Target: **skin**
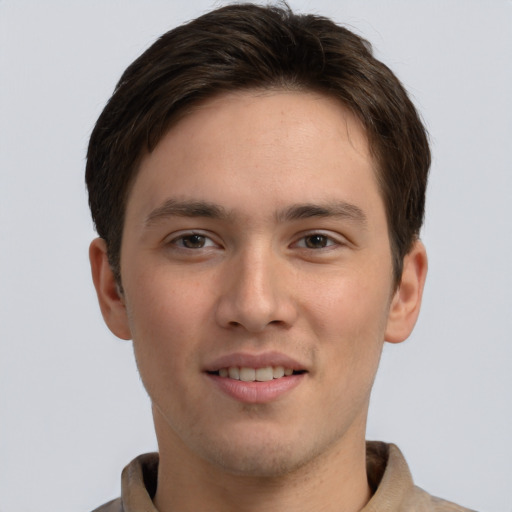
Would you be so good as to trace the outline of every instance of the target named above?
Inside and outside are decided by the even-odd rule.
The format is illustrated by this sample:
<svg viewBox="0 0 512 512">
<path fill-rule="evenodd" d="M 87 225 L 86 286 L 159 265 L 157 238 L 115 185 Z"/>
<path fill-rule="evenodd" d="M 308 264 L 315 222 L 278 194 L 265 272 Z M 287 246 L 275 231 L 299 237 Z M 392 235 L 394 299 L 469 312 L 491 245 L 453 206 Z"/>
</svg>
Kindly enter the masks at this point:
<svg viewBox="0 0 512 512">
<path fill-rule="evenodd" d="M 160 454 L 159 483 L 154 503 L 161 512 L 203 510 L 261 510 L 266 504 L 272 509 L 359 511 L 370 497 L 365 468 L 365 428 L 370 393 L 384 341 L 401 342 L 410 334 L 418 315 L 427 266 L 425 249 L 419 240 L 405 259 L 401 285 L 394 290 L 387 220 L 365 134 L 359 122 L 336 100 L 312 93 L 275 91 L 224 94 L 206 102 L 174 126 L 151 153 L 143 156 L 140 169 L 128 199 L 121 252 L 122 295 L 118 289 L 107 261 L 105 243 L 99 238 L 91 244 L 90 254 L 93 276 L 105 322 L 116 336 L 132 340 L 139 371 L 152 402 Z M 240 401 L 220 390 L 206 370 L 220 357 L 241 353 L 250 356 L 275 352 L 294 359 L 304 371 L 293 388 L 264 403 Z M 191 212 L 190 202 L 216 206 L 216 211 Z M 326 209 L 322 215 L 310 205 Z"/>
</svg>

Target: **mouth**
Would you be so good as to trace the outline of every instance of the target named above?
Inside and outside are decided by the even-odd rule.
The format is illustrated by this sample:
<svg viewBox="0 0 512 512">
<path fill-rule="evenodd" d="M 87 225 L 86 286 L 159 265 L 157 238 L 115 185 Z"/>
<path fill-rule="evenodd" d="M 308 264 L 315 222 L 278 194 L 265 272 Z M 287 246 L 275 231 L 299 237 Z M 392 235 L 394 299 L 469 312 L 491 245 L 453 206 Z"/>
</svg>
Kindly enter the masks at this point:
<svg viewBox="0 0 512 512">
<path fill-rule="evenodd" d="M 206 373 L 224 378 L 246 382 L 266 382 L 289 377 L 293 375 L 300 375 L 306 373 L 306 370 L 294 370 L 294 369 L 282 366 L 268 366 L 256 368 L 241 366 L 231 366 L 221 368 L 216 371 L 209 371 Z"/>
<path fill-rule="evenodd" d="M 258 354 L 244 352 L 232 353 L 219 357 L 203 368 L 204 373 L 217 390 L 238 402 L 249 404 L 258 404 L 269 403 L 285 397 L 304 382 L 309 371 L 309 367 L 287 355 L 276 351 L 271 351 Z"/>
</svg>

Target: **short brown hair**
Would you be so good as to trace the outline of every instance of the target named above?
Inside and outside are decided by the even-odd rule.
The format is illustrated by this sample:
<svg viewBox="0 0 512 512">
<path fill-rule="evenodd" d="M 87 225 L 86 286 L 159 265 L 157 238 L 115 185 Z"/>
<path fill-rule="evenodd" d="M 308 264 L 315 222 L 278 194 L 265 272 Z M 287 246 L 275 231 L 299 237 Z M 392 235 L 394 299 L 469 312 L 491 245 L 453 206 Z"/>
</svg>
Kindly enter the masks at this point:
<svg viewBox="0 0 512 512">
<path fill-rule="evenodd" d="M 370 43 L 325 17 L 295 14 L 288 8 L 242 4 L 219 8 L 166 33 L 126 69 L 98 120 L 91 135 L 87 155 L 86 179 L 92 216 L 99 236 L 106 240 L 110 265 L 120 284 L 120 252 L 127 197 L 138 168 L 138 161 L 143 151 L 152 151 L 172 124 L 186 114 L 189 107 L 219 93 L 247 89 L 272 89 L 315 91 L 336 98 L 353 112 L 363 124 L 377 168 L 377 177 L 386 209 L 395 281 L 399 283 L 404 258 L 417 238 L 423 221 L 426 185 L 430 163 L 430 152 L 426 132 L 416 110 L 400 82 L 387 66 L 373 57 Z"/>
</svg>

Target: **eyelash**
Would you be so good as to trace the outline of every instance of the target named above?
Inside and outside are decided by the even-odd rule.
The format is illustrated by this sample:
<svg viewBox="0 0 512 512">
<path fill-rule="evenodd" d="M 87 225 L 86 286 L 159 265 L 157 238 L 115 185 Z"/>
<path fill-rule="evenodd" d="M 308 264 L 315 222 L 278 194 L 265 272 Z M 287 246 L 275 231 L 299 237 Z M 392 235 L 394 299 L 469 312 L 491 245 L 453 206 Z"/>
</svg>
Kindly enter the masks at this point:
<svg viewBox="0 0 512 512">
<path fill-rule="evenodd" d="M 302 236 L 294 245 L 303 249 L 316 250 L 329 249 L 329 248 L 342 245 L 340 241 L 333 238 L 333 237 L 321 232 L 312 232 Z M 319 247 L 312 247 L 307 245 L 307 240 L 315 238 L 320 239 L 326 244 Z M 303 246 L 300 242 L 304 242 Z"/>
<path fill-rule="evenodd" d="M 187 250 L 196 250 L 203 249 L 207 247 L 211 247 L 219 245 L 212 240 L 212 238 L 202 233 L 192 232 L 188 233 L 185 233 L 178 236 L 169 241 L 169 244 L 175 246 L 180 249 Z M 202 239 L 203 242 L 207 242 L 205 246 L 204 244 L 199 247 L 188 247 L 185 245 L 185 241 L 194 238 L 194 237 Z M 207 243 L 208 240 L 211 243 Z"/>
<path fill-rule="evenodd" d="M 298 240 L 291 245 L 292 248 L 296 247 L 301 249 L 314 251 L 327 250 L 344 244 L 340 241 L 322 232 L 311 232 L 301 236 Z M 219 246 L 212 238 L 201 232 L 188 232 L 175 237 L 167 243 L 181 250 L 189 250 L 191 251 L 205 249 L 209 247 Z M 308 246 L 308 241 L 315 238 L 321 242 L 320 247 Z M 197 243 L 200 245 L 195 247 L 186 245 L 187 242 L 194 238 L 198 239 L 190 245 Z"/>
</svg>

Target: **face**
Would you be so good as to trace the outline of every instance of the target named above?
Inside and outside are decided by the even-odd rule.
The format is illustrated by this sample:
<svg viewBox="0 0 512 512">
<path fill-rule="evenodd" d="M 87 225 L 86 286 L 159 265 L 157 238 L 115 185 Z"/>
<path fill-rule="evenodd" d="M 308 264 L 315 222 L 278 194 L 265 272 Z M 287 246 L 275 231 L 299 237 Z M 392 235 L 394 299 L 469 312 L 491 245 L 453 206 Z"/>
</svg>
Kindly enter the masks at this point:
<svg viewBox="0 0 512 512">
<path fill-rule="evenodd" d="M 346 445 L 363 439 L 370 391 L 389 324 L 393 298 L 391 254 L 385 213 L 365 135 L 357 120 L 335 100 L 315 94 L 279 92 L 232 93 L 207 101 L 173 127 L 150 154 L 144 156 L 128 200 L 121 253 L 121 274 L 124 293 L 113 317 L 105 316 L 112 330 L 122 337 L 132 337 L 139 371 L 152 401 L 159 443 L 190 460 L 197 460 L 237 474 L 277 475 L 339 452 Z"/>
</svg>

